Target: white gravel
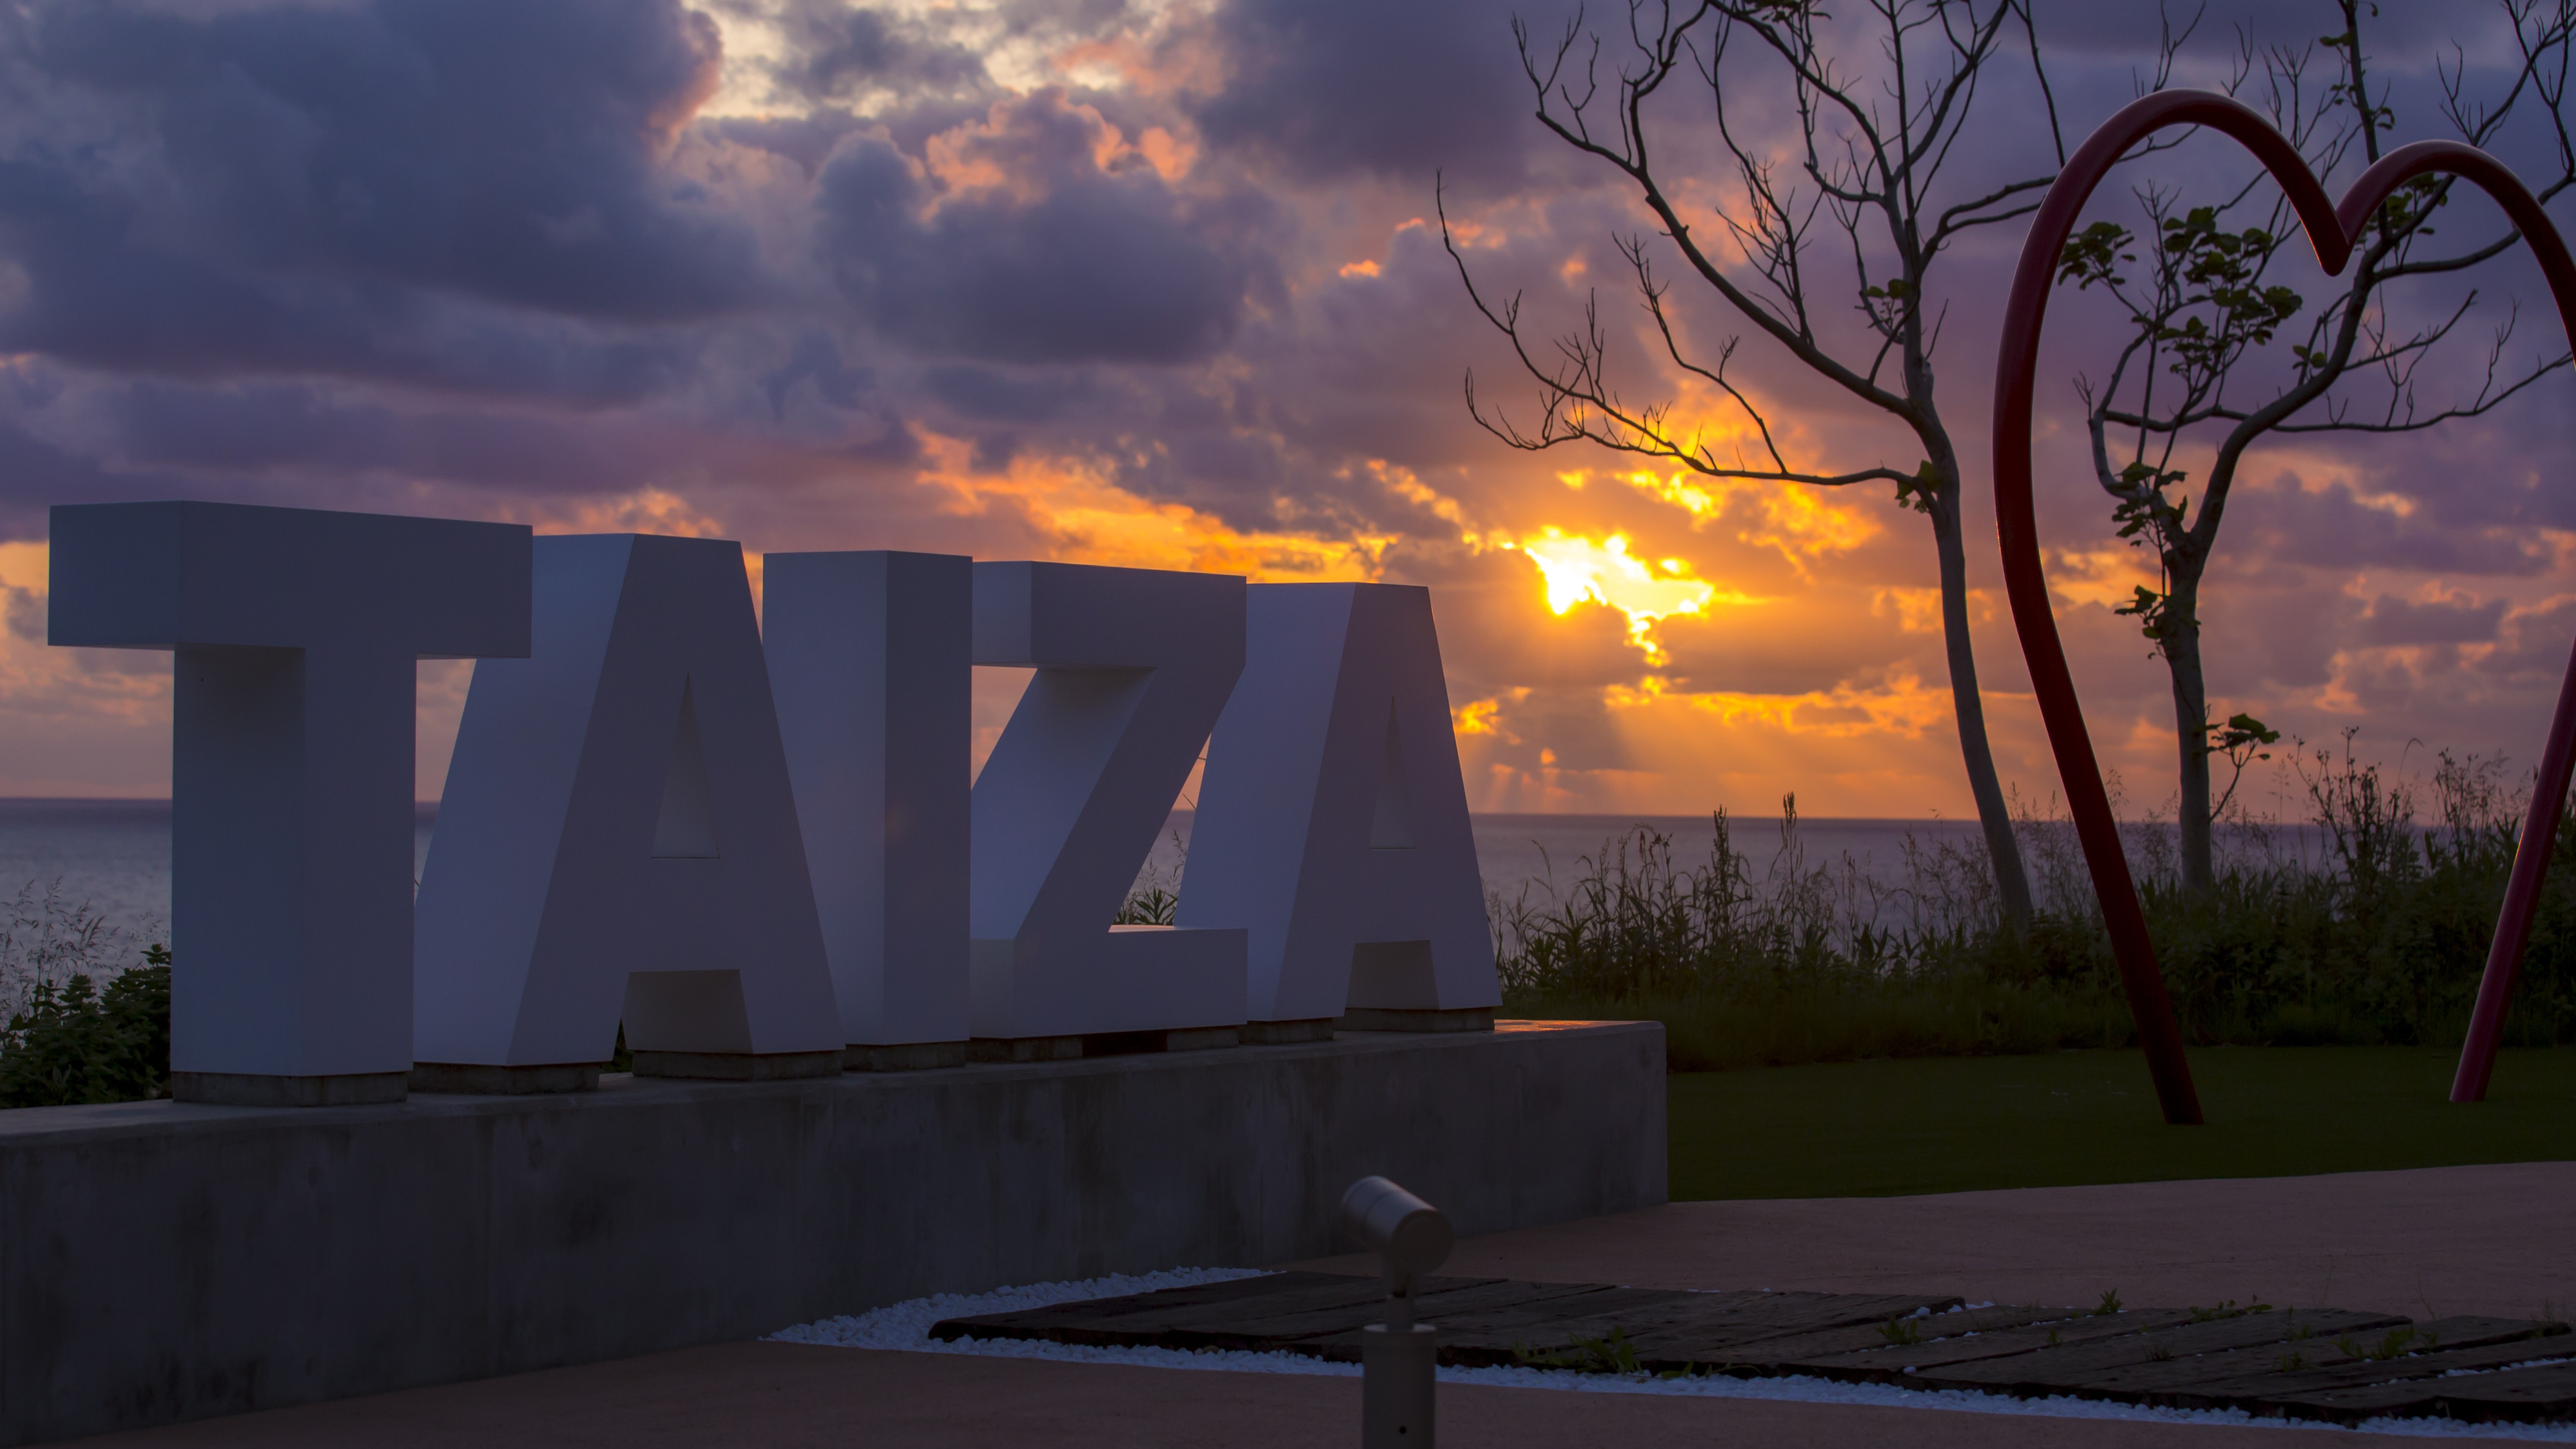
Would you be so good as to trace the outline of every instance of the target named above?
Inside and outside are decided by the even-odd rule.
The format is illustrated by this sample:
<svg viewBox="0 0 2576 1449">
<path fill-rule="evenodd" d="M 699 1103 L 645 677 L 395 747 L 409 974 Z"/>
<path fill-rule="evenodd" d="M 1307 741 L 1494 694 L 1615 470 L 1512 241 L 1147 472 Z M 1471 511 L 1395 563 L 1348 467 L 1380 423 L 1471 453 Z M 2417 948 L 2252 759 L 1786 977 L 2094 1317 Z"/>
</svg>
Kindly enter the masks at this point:
<svg viewBox="0 0 2576 1449">
<path fill-rule="evenodd" d="M 1360 1368 L 1290 1353 L 1093 1347 L 1035 1341 L 992 1339 L 931 1340 L 928 1329 L 941 1320 L 1258 1276 L 1257 1270 L 1179 1269 L 1023 1286 L 974 1295 L 942 1294 L 784 1329 L 771 1340 L 836 1347 L 1126 1364 L 1189 1370 L 1216 1370 L 1357 1377 Z M 1955 1391 L 1920 1391 L 1802 1377 L 1739 1379 L 1720 1376 L 1674 1379 L 1517 1368 L 1440 1368 L 1440 1381 L 1594 1393 L 1635 1393 L 1807 1403 L 1865 1405 L 2058 1418 L 2238 1425 L 2296 1430 L 2338 1426 L 2254 1417 L 2239 1411 L 2168 1410 L 2061 1397 L 2029 1399 Z M 2366 1432 L 2428 1438 L 2491 1439 L 2576 1443 L 2576 1425 L 2477 1425 L 2434 1419 L 2378 1419 L 2360 1426 Z"/>
</svg>

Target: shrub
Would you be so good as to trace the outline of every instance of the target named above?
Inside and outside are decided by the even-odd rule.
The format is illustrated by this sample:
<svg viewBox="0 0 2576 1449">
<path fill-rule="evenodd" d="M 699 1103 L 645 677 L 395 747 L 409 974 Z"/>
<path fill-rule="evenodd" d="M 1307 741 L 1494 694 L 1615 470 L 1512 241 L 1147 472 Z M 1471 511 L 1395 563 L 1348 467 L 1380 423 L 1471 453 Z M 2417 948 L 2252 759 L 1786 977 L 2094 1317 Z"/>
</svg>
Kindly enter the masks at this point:
<svg viewBox="0 0 2576 1449">
<path fill-rule="evenodd" d="M 115 975 L 101 991 L 88 974 L 73 974 L 65 981 L 39 980 L 32 986 L 26 1006 L 13 1014 L 0 1034 L 0 1108 L 114 1102 L 165 1096 L 168 1092 L 170 1029 L 170 954 L 156 944 L 146 950 L 146 964 Z"/>
<path fill-rule="evenodd" d="M 1971 1054 L 2126 1044 L 2132 1032 L 2089 876 L 2067 821 L 2020 816 L 2040 901 L 2026 936 L 2003 925 L 1981 849 L 1906 839 L 1901 884 L 1878 883 L 1854 859 L 1808 864 L 1791 795 L 1772 859 L 1758 870 L 1721 810 L 1705 863 L 1677 863 L 1668 836 L 1639 825 L 1584 859 L 1564 892 L 1544 883 L 1491 902 L 1507 1011 L 1518 1015 L 1649 1016 L 1668 1025 L 1668 1060 L 1675 1070 L 1896 1055 Z M 2299 760 L 2314 850 L 2278 822 L 2234 822 L 2215 887 L 2202 894 L 2180 886 L 2168 835 L 2152 822 L 2124 827 L 2124 841 L 2183 1031 L 2195 1044 L 2455 1043 L 2464 1029 L 2513 857 L 2521 810 L 2492 759 L 2440 757 L 2431 782 L 2439 823 L 2415 823 L 2416 787 L 2353 759 L 2349 733 L 2341 753 L 2319 750 Z M 2506 1037 L 2519 1046 L 2576 1041 L 2576 870 L 2576 821 L 2560 832 Z"/>
<path fill-rule="evenodd" d="M 145 943 L 153 922 L 134 928 L 111 922 L 88 904 L 66 900 L 59 880 L 50 884 L 28 883 L 9 904 L 0 931 L 0 1068 L 0 1107 L 58 1105 L 143 1099 L 167 1094 L 169 1070 L 169 951 L 158 942 Z"/>
</svg>

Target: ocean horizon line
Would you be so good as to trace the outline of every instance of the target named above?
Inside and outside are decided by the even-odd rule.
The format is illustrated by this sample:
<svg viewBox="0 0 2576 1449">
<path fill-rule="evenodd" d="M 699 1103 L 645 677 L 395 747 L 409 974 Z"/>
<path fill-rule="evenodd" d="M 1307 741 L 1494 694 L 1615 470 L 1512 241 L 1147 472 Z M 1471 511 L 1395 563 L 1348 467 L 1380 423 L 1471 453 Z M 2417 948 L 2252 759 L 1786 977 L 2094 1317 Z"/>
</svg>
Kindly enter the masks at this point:
<svg viewBox="0 0 2576 1449">
<path fill-rule="evenodd" d="M 1651 813 L 1616 810 L 1470 810 L 1471 817 L 1482 819 L 1632 819 L 1643 822 L 1663 820 L 1705 821 L 1721 806 L 1696 811 Z M 0 808 L 15 806 L 116 806 L 166 809 L 172 804 L 169 796 L 22 796 L 0 795 Z M 1842 816 L 1802 812 L 1796 818 L 1803 823 L 1832 824 L 1937 824 L 1970 826 L 1976 823 L 1973 817 L 1937 815 L 1905 816 Z M 417 799 L 412 804 L 417 816 L 434 816 L 442 801 Z M 1777 822 L 1785 816 L 1745 814 L 1729 811 L 1729 820 Z M 1193 807 L 1177 807 L 1172 815 L 1195 815 Z"/>
</svg>

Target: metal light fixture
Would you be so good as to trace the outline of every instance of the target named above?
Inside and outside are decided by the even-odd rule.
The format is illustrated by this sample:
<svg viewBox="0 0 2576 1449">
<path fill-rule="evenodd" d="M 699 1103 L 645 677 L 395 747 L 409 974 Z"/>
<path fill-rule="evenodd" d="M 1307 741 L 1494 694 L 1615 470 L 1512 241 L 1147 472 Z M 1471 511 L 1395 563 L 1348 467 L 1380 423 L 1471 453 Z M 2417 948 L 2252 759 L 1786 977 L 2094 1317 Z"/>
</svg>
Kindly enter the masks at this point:
<svg viewBox="0 0 2576 1449">
<path fill-rule="evenodd" d="M 1455 1238 L 1446 1215 L 1384 1176 L 1359 1179 L 1345 1194 L 1340 1209 L 1345 1230 L 1382 1258 L 1388 1287 L 1387 1320 L 1363 1329 L 1363 1449 L 1429 1449 L 1434 1440 L 1435 1325 L 1415 1322 L 1414 1299 L 1417 1280 L 1446 1262 Z"/>
</svg>

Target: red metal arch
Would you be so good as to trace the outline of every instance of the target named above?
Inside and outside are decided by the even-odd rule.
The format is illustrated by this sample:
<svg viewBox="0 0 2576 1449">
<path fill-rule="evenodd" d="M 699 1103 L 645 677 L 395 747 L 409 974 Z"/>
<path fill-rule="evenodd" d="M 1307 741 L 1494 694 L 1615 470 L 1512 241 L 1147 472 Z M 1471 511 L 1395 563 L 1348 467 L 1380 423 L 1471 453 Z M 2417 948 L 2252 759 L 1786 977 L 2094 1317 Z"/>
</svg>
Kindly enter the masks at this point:
<svg viewBox="0 0 2576 1449">
<path fill-rule="evenodd" d="M 2572 341 L 2576 341 L 2576 267 L 2556 227 L 2514 174 L 2484 151 L 2455 142 L 2420 142 L 2400 148 L 2369 168 L 2335 204 L 2292 145 L 2254 111 L 2220 94 L 2183 90 L 2152 94 L 2124 108 L 2091 135 L 2052 185 L 2025 241 L 2007 306 L 1997 366 L 1993 442 L 1997 514 L 2005 578 L 2013 617 L 2161 1106 L 2168 1123 L 2197 1124 L 2203 1120 L 2176 1021 L 2124 855 L 2051 610 L 2034 518 L 2031 437 L 2037 346 L 2060 255 L 2086 201 L 2116 163 L 2137 141 L 2171 126 L 2202 126 L 2228 135 L 2250 150 L 2277 181 L 2297 212 L 2325 271 L 2340 274 L 2363 225 L 2395 188 L 2420 175 L 2443 172 L 2471 182 L 2496 200 L 2533 249 Z M 2456 1103 L 2483 1099 L 2576 755 L 2576 656 L 2570 659 L 2452 1093 Z"/>
</svg>

